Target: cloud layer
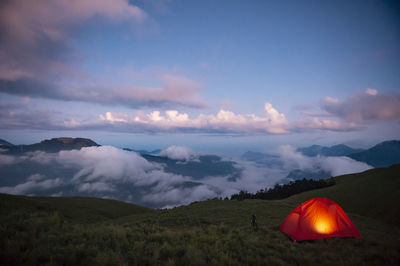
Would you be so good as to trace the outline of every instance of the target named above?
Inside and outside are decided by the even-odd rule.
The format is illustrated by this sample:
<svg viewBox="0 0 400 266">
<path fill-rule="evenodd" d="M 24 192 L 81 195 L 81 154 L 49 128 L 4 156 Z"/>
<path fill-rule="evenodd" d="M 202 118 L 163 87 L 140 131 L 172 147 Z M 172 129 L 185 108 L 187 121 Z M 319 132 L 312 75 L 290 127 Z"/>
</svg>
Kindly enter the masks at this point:
<svg viewBox="0 0 400 266">
<path fill-rule="evenodd" d="M 140 110 L 135 116 L 131 117 L 125 114 L 108 112 L 104 115 L 99 115 L 100 120 L 108 124 L 120 126 L 122 125 L 129 126 L 133 129 L 164 131 L 199 132 L 218 132 L 257 133 L 283 134 L 288 132 L 289 126 L 284 114 L 278 112 L 270 103 L 266 103 L 264 107 L 265 112 L 265 116 L 258 116 L 255 114 L 239 114 L 221 109 L 216 115 L 210 115 L 202 114 L 192 120 L 187 113 L 180 113 L 175 110 L 167 110 L 163 116 L 160 111 L 156 111 L 146 114 Z"/>
<path fill-rule="evenodd" d="M 133 31 L 135 27 L 145 27 L 145 22 L 149 20 L 148 14 L 142 9 L 126 0 L 116 0 L 111 2 L 107 0 L 92 1 L 88 0 L 62 0 L 52 1 L 48 0 L 28 1 L 11 1 L 5 0 L 0 7 L 0 62 L 0 92 L 17 95 L 48 98 L 66 101 L 79 101 L 112 105 L 123 105 L 131 107 L 146 106 L 179 106 L 204 107 L 205 103 L 197 93 L 200 85 L 196 82 L 182 76 L 165 74 L 154 78 L 161 81 L 163 85 L 156 87 L 146 87 L 135 84 L 119 84 L 111 81 L 106 77 L 98 78 L 84 71 L 80 66 L 85 59 L 74 43 L 73 39 L 74 35 L 91 23 L 100 21 L 111 24 L 122 23 L 130 25 Z"/>
<path fill-rule="evenodd" d="M 292 132 L 323 130 L 334 131 L 351 131 L 360 130 L 372 123 L 400 120 L 400 95 L 396 93 L 381 93 L 373 89 L 368 89 L 364 92 L 356 94 L 342 101 L 331 97 L 326 97 L 321 103 L 319 112 L 302 111 L 304 119 L 291 122 L 287 120 L 285 114 L 281 113 L 268 102 L 264 106 L 264 115 L 258 115 L 253 113 L 243 114 L 221 109 L 217 114 L 201 114 L 196 117 L 190 117 L 188 113 L 180 112 L 175 109 L 170 109 L 163 112 L 156 110 L 147 113 L 140 109 L 133 115 L 115 112 L 107 112 L 96 117 L 79 116 L 71 117 L 58 111 L 36 108 L 30 104 L 30 98 L 25 97 L 22 104 L 11 104 L 0 101 L 0 128 L 18 128 L 68 130 L 98 130 L 131 132 L 135 133 L 152 132 L 210 133 L 227 133 L 250 134 L 258 133 L 271 134 L 286 134 Z M 124 99 L 128 101 L 129 97 L 127 95 Z M 154 97 L 149 93 L 149 98 Z"/>
<path fill-rule="evenodd" d="M 84 22 L 97 17 L 113 22 L 130 21 L 137 23 L 144 21 L 148 15 L 138 7 L 131 4 L 126 0 L 109 1 L 105 0 L 94 1 L 88 0 L 60 0 L 56 1 L 46 0 L 29 1 L 15 0 L 10 1 L 6 0 L 2 3 L 0 11 L 0 33 L 1 37 L 0 43 L 0 79 L 11 81 L 26 78 L 36 78 L 51 73 L 52 75 L 69 73 L 73 71 L 70 66 L 73 49 L 72 44 L 68 41 L 71 36 Z"/>
<path fill-rule="evenodd" d="M 362 93 L 357 93 L 342 101 L 338 99 L 327 97 L 322 104 L 322 108 L 330 114 L 340 118 L 349 123 L 357 123 L 381 121 L 396 119 L 400 119 L 400 95 L 397 93 L 380 93 L 375 89 L 368 88 Z"/>
<path fill-rule="evenodd" d="M 230 160 L 239 171 L 227 172 L 223 175 L 209 175 L 199 178 L 177 173 L 177 167 L 173 173 L 169 172 L 166 163 L 155 163 L 147 160 L 138 154 L 109 146 L 93 147 L 86 147 L 79 150 L 61 151 L 57 153 L 48 153 L 39 151 L 27 153 L 21 156 L 0 156 L 0 170 L 5 173 L 15 173 L 10 176 L 4 176 L 2 182 L 7 181 L 8 185 L 0 187 L 0 192 L 4 193 L 34 195 L 76 195 L 114 198 L 152 207 L 169 207 L 216 197 L 225 197 L 243 190 L 254 192 L 262 188 L 271 187 L 283 181 L 292 170 L 302 170 L 310 172 L 326 171 L 333 176 L 363 171 L 372 168 L 365 164 L 346 157 L 307 157 L 295 151 L 294 147 L 286 145 L 279 147 L 273 160 L 279 159 L 283 163 L 277 164 L 262 164 L 238 159 Z M 187 148 L 171 146 L 161 153 L 172 159 L 193 159 L 192 153 Z M 25 169 L 26 177 L 21 179 L 19 172 L 16 179 L 15 168 Z M 43 172 L 48 168 L 52 172 Z M 198 159 L 195 164 L 202 164 Z M 212 167 L 218 167 L 217 163 Z M 226 167 L 225 163 L 220 166 Z"/>
<path fill-rule="evenodd" d="M 278 149 L 277 153 L 285 164 L 285 169 L 296 169 L 314 172 L 321 170 L 329 173 L 333 176 L 348 174 L 357 172 L 361 172 L 372 168 L 372 167 L 362 162 L 356 161 L 348 157 L 343 156 L 337 157 L 328 157 L 322 156 L 312 157 L 308 157 L 296 151 L 295 147 L 288 145 L 283 145 Z"/>
</svg>

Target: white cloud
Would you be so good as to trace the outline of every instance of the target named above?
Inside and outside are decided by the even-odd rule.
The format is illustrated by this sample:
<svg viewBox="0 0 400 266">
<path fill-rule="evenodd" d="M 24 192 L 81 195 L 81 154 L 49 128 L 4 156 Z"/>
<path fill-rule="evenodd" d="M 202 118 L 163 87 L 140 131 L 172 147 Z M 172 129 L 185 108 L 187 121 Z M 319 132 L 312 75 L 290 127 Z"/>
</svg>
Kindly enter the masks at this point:
<svg viewBox="0 0 400 266">
<path fill-rule="evenodd" d="M 365 93 L 370 95 L 374 96 L 378 94 L 378 91 L 376 89 L 368 88 L 365 90 Z"/>
<path fill-rule="evenodd" d="M 17 162 L 17 158 L 13 156 L 9 155 L 0 154 L 0 166 L 8 165 L 13 164 Z"/>
<path fill-rule="evenodd" d="M 149 162 L 138 154 L 108 146 L 94 147 L 86 147 L 79 150 L 62 151 L 55 153 L 34 152 L 18 157 L 18 161 L 27 160 L 43 164 L 47 167 L 56 167 L 61 166 L 75 171 L 72 177 L 48 179 L 43 175 L 38 173 L 30 175 L 24 182 L 13 187 L 1 187 L 0 192 L 15 194 L 29 194 L 61 186 L 74 187 L 74 190 L 67 193 L 85 193 L 89 195 L 94 192 L 96 196 L 104 196 L 131 200 L 135 199 L 135 203 L 156 206 L 170 207 L 210 198 L 229 196 L 242 190 L 254 192 L 262 188 L 271 187 L 287 176 L 290 171 L 297 169 L 312 171 L 323 170 L 329 172 L 332 176 L 363 171 L 372 167 L 345 157 L 307 157 L 296 151 L 294 147 L 285 144 L 276 151 L 283 162 L 283 166 L 266 167 L 235 159 L 235 167 L 242 170 L 241 174 L 236 172 L 225 176 L 210 176 L 200 179 L 166 172 L 163 165 Z M 163 151 L 163 155 L 186 160 L 192 160 L 191 151 L 183 147 L 172 146 Z M 121 190 L 121 185 L 137 189 L 136 195 L 126 190 Z"/>
<path fill-rule="evenodd" d="M 167 110 L 163 116 L 160 111 L 156 110 L 146 114 L 142 111 L 138 111 L 136 115 L 131 117 L 125 114 L 108 112 L 104 115 L 98 115 L 101 122 L 108 124 L 112 124 L 117 121 L 124 124 L 134 130 L 180 131 L 189 132 L 227 132 L 250 133 L 260 132 L 274 134 L 281 134 L 288 133 L 289 129 L 289 125 L 284 114 L 278 112 L 269 102 L 264 105 L 265 116 L 258 116 L 255 114 L 235 114 L 234 112 L 221 109 L 216 115 L 208 114 L 201 114 L 196 118 L 190 118 L 187 113 L 180 113 L 176 110 Z"/>
<path fill-rule="evenodd" d="M 63 183 L 60 178 L 43 180 L 44 177 L 38 174 L 34 174 L 36 175 L 32 175 L 27 179 L 28 181 L 24 183 L 19 184 L 13 187 L 9 186 L 10 187 L 0 187 L 0 192 L 3 193 L 13 194 L 17 195 L 24 194 L 29 194 L 29 192 L 41 191 L 61 186 Z"/>
<path fill-rule="evenodd" d="M 294 129 L 299 130 L 319 130 L 342 131 L 349 131 L 356 130 L 360 129 L 360 125 L 357 124 L 353 122 L 349 122 L 337 121 L 331 119 L 321 118 L 317 116 L 309 116 L 307 119 L 300 121 L 295 122 L 293 126 Z"/>
<path fill-rule="evenodd" d="M 167 157 L 174 160 L 180 160 L 189 161 L 192 154 L 192 151 L 189 149 L 185 147 L 179 146 L 171 146 L 166 149 L 160 152 L 159 155 L 162 156 Z"/>
<path fill-rule="evenodd" d="M 284 145 L 279 148 L 277 152 L 285 163 L 285 168 L 293 170 L 296 169 L 312 171 L 316 171 L 321 170 L 328 172 L 333 176 L 360 172 L 373 168 L 370 166 L 362 162 L 356 161 L 350 158 L 342 156 L 343 157 L 327 157 L 323 156 L 311 157 L 305 156 L 296 150 L 293 146 L 288 145 Z"/>
<path fill-rule="evenodd" d="M 143 196 L 143 201 L 147 202 L 159 204 L 164 204 L 163 208 L 167 208 L 172 207 L 179 205 L 183 205 L 188 204 L 194 201 L 199 201 L 211 198 L 217 197 L 219 195 L 209 187 L 205 185 L 201 185 L 189 188 L 181 187 L 163 187 L 163 189 L 158 190 L 154 190 L 150 193 Z"/>
<path fill-rule="evenodd" d="M 95 182 L 91 183 L 83 183 L 78 185 L 78 191 L 83 192 L 106 192 L 113 191 L 115 190 L 111 184 L 103 182 Z"/>
<path fill-rule="evenodd" d="M 340 102 L 340 100 L 339 99 L 328 96 L 326 97 L 325 97 L 324 101 L 329 104 L 339 104 Z"/>
<path fill-rule="evenodd" d="M 61 164 L 79 168 L 80 170 L 74 175 L 73 180 L 96 181 L 104 181 L 137 182 L 142 178 L 146 176 L 146 172 L 155 169 L 159 169 L 160 166 L 151 163 L 136 153 L 122 150 L 109 146 L 102 146 L 98 147 L 85 147 L 79 150 L 61 151 L 57 154 L 56 161 Z"/>
</svg>

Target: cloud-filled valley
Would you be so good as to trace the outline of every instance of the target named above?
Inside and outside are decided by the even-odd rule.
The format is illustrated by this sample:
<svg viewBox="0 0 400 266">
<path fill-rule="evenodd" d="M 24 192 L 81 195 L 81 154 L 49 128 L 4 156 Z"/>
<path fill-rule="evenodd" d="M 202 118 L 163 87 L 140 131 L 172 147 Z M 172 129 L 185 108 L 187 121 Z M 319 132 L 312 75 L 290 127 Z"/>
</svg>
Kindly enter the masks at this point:
<svg viewBox="0 0 400 266">
<path fill-rule="evenodd" d="M 162 151 L 157 155 L 148 155 L 120 149 L 110 146 L 100 146 L 84 147 L 79 150 L 64 150 L 53 153 L 41 151 L 28 152 L 18 155 L 0 154 L 0 192 L 5 193 L 30 195 L 65 196 L 91 196 L 116 199 L 120 200 L 158 208 L 175 206 L 216 197 L 227 197 L 242 190 L 253 192 L 281 183 L 290 182 L 290 172 L 296 170 L 305 173 L 317 173 L 322 170 L 332 176 L 362 171 L 372 168 L 364 163 L 355 161 L 347 157 L 330 157 L 320 156 L 312 158 L 304 155 L 297 151 L 291 146 L 285 145 L 280 147 L 262 160 L 254 160 L 242 158 L 224 158 L 214 155 L 199 154 L 185 147 L 172 146 Z"/>
</svg>

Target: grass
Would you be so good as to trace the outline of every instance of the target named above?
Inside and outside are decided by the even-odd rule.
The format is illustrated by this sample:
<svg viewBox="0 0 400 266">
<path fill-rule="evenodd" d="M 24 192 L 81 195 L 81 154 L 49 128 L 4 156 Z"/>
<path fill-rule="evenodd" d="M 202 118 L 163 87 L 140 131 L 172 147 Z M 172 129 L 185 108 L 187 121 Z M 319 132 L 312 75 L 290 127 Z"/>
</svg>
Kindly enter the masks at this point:
<svg viewBox="0 0 400 266">
<path fill-rule="evenodd" d="M 85 265 L 239 265 L 247 264 L 260 265 L 398 265 L 400 261 L 400 226 L 392 221 L 398 221 L 398 202 L 388 202 L 397 196 L 391 194 L 399 190 L 400 167 L 396 166 L 388 169 L 377 169 L 360 174 L 337 177 L 338 185 L 331 187 L 307 192 L 282 200 L 271 201 L 253 200 L 236 201 L 220 200 L 209 200 L 167 210 L 153 210 L 115 201 L 85 198 L 42 198 L 0 195 L 0 264 Z M 339 203 L 363 235 L 363 239 L 337 238 L 299 242 L 293 242 L 277 229 L 284 218 L 300 203 L 314 196 L 328 197 Z M 254 231 L 250 225 L 252 213 L 256 213 L 259 231 Z M 374 196 L 369 194 L 371 185 L 373 191 L 382 198 L 374 201 Z M 348 187 L 359 189 L 348 194 Z M 382 208 L 386 213 L 381 216 L 377 215 Z M 374 182 L 374 177 L 382 182 Z M 369 196 L 363 200 L 358 198 Z"/>
<path fill-rule="evenodd" d="M 394 165 L 388 168 L 383 168 L 373 169 L 360 173 L 339 176 L 335 178 L 337 185 L 321 189 L 310 191 L 292 196 L 288 201 L 298 204 L 315 197 L 325 197 L 329 198 L 337 203 L 346 211 L 352 212 L 386 222 L 395 225 L 400 225 L 400 165 Z"/>
</svg>

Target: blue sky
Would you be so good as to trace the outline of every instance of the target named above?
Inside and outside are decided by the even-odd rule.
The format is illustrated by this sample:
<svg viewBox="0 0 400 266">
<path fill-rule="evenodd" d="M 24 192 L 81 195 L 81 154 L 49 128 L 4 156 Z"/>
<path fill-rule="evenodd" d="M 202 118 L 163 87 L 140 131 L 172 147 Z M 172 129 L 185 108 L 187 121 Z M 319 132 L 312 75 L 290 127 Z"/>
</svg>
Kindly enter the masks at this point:
<svg viewBox="0 0 400 266">
<path fill-rule="evenodd" d="M 16 143 L 29 143 L 46 138 L 61 136 L 78 136 L 92 138 L 103 144 L 144 148 L 162 148 L 173 144 L 208 150 L 264 149 L 277 144 L 307 145 L 315 143 L 329 145 L 343 142 L 359 146 L 367 146 L 383 140 L 396 138 L 400 132 L 400 11 L 398 3 L 389 1 L 131 1 L 79 1 L 74 4 L 69 1 L 50 2 L 39 0 L 34 3 L 21 1 L 10 2 L 1 7 L 0 34 L 4 37 L 0 44 L 0 106 L 2 110 L 0 137 Z"/>
</svg>

